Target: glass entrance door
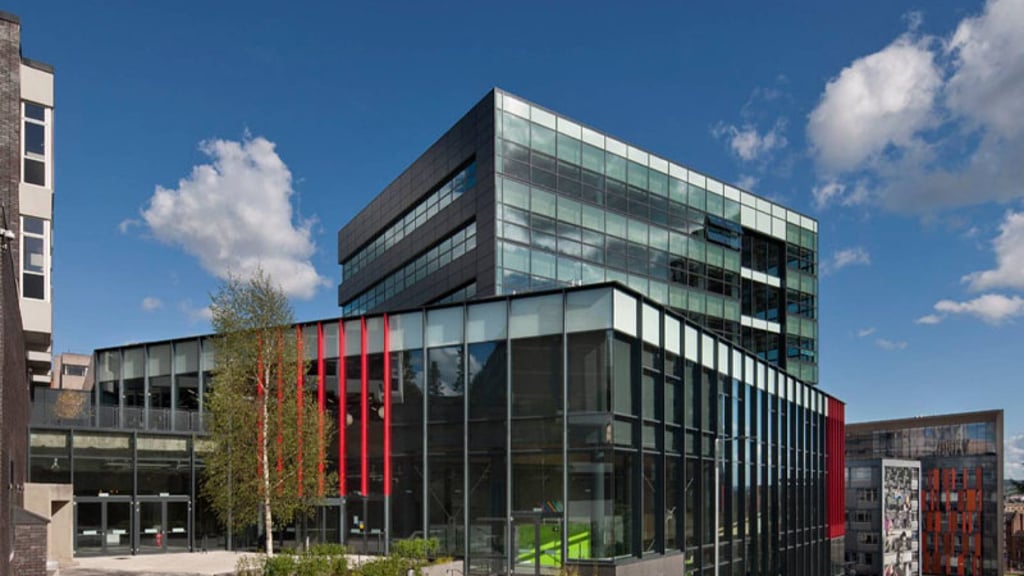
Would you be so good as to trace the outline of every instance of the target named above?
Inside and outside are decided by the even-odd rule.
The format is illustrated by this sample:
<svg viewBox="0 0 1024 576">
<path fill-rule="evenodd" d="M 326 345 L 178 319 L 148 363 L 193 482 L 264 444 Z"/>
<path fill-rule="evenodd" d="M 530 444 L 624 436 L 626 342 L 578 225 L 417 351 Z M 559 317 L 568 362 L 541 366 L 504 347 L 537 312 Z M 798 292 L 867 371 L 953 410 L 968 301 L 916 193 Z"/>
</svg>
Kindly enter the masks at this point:
<svg viewBox="0 0 1024 576">
<path fill-rule="evenodd" d="M 561 515 L 532 512 L 513 513 L 512 533 L 514 541 L 512 548 L 512 573 L 517 574 L 539 576 L 543 574 L 557 574 L 562 566 L 562 549 L 561 545 L 563 530 Z"/>
<path fill-rule="evenodd" d="M 337 544 L 342 542 L 341 538 L 342 522 L 341 513 L 342 509 L 340 499 L 327 499 L 324 503 L 316 508 L 315 512 L 308 521 L 307 528 L 307 534 L 311 544 L 320 543 L 332 543 Z"/>
<path fill-rule="evenodd" d="M 130 497 L 80 497 L 75 500 L 75 550 L 78 555 L 132 554 L 132 507 Z"/>
<path fill-rule="evenodd" d="M 383 554 L 386 536 L 384 521 L 384 500 L 382 496 L 373 495 L 363 498 L 349 498 L 345 505 L 345 544 L 350 551 L 362 554 Z"/>
<path fill-rule="evenodd" d="M 187 500 L 164 501 L 164 523 L 166 534 L 165 543 L 167 551 L 178 552 L 189 551 L 190 530 L 189 515 L 191 503 Z"/>
<path fill-rule="evenodd" d="M 187 497 L 140 497 L 137 504 L 136 527 L 137 549 L 139 553 L 149 553 L 173 551 L 177 552 L 188 551 L 190 547 L 190 521 L 191 503 Z"/>
<path fill-rule="evenodd" d="M 75 549 L 76 555 L 102 554 L 104 552 L 103 545 L 104 535 L 103 514 L 104 503 L 98 502 L 75 501 L 75 519 L 76 523 L 75 538 Z"/>
</svg>

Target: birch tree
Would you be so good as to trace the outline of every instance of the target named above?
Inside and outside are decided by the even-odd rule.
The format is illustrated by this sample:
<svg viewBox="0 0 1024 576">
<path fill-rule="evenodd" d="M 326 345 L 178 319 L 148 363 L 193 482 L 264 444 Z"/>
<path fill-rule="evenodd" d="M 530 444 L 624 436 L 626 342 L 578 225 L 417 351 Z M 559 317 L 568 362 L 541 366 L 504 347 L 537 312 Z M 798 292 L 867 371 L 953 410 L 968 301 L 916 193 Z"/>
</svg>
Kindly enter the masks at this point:
<svg viewBox="0 0 1024 576">
<path fill-rule="evenodd" d="M 318 447 L 329 444 L 333 433 L 332 418 L 325 418 L 324 438 L 320 441 L 317 400 L 314 394 L 298 386 L 300 376 L 306 372 L 308 363 L 302 359 L 290 304 L 281 289 L 260 269 L 251 279 L 229 278 L 211 298 L 212 323 L 216 333 L 212 341 L 215 355 L 212 390 L 207 389 L 206 411 L 210 418 L 207 427 L 215 449 L 204 458 L 203 490 L 222 522 L 236 529 L 257 524 L 262 518 L 266 554 L 273 556 L 273 527 L 292 523 L 300 514 L 309 513 L 323 495 L 318 493 Z"/>
</svg>

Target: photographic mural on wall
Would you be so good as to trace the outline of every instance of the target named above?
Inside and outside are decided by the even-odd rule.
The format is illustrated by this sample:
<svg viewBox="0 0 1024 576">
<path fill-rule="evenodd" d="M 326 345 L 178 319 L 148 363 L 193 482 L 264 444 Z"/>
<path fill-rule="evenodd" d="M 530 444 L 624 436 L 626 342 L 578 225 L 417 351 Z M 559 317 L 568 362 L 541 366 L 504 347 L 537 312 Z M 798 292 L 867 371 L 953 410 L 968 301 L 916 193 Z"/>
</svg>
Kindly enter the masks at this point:
<svg viewBox="0 0 1024 576">
<path fill-rule="evenodd" d="M 915 576 L 920 574 L 920 470 L 918 466 L 887 464 L 883 468 L 883 545 L 884 549 L 883 576 Z"/>
</svg>

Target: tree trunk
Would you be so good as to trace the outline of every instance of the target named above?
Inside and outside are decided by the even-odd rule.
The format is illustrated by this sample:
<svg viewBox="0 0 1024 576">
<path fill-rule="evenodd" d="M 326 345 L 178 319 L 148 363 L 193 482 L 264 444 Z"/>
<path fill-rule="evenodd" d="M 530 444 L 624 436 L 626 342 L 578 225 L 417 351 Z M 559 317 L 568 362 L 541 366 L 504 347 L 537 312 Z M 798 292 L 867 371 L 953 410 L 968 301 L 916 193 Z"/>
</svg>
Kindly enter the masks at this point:
<svg viewBox="0 0 1024 576">
<path fill-rule="evenodd" d="M 261 403 L 262 418 L 260 423 L 262 435 L 261 457 L 262 463 L 262 478 L 264 513 L 265 537 L 265 548 L 267 555 L 271 557 L 274 555 L 273 546 L 273 536 L 272 529 L 273 525 L 271 503 L 271 490 L 269 468 L 267 433 L 268 409 L 266 394 L 264 393 Z M 265 376 L 269 376 L 269 372 Z"/>
</svg>

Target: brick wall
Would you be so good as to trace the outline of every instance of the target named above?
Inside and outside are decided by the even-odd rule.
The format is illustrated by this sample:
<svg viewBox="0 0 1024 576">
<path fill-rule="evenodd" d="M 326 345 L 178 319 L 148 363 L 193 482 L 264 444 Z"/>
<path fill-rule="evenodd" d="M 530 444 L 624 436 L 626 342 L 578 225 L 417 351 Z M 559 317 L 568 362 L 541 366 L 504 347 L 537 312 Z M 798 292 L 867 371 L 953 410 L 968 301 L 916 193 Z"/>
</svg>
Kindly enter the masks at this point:
<svg viewBox="0 0 1024 576">
<path fill-rule="evenodd" d="M 9 560 L 15 535 L 14 524 L 15 511 L 21 504 L 27 464 L 28 383 L 25 367 L 25 350 L 19 306 L 17 283 L 17 242 L 11 242 L 0 254 L 0 365 L 0 439 L 0 509 L 0 576 L 26 573 L 12 569 Z M 20 64 L 20 24 L 15 16 L 0 12 L 0 225 L 18 233 L 20 221 L 18 199 L 21 174 L 20 138 Z"/>
<path fill-rule="evenodd" d="M 32 524 L 21 524 L 15 527 L 15 548 L 16 552 L 14 561 L 11 566 L 11 574 L 19 576 L 46 576 L 47 552 L 47 527 L 45 523 L 34 523 Z"/>
</svg>

